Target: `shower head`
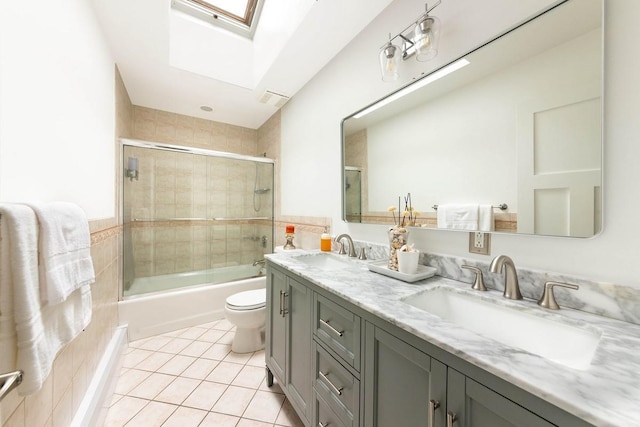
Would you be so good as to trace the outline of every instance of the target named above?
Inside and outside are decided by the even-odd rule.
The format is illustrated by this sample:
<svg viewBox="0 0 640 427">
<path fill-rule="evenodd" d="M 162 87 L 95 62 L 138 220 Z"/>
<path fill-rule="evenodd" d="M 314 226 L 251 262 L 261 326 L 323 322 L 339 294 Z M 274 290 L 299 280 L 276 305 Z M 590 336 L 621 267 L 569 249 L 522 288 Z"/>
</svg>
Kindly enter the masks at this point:
<svg viewBox="0 0 640 427">
<path fill-rule="evenodd" d="M 257 194 L 265 194 L 269 192 L 270 190 L 270 188 L 261 188 L 254 190 L 254 193 Z"/>
</svg>

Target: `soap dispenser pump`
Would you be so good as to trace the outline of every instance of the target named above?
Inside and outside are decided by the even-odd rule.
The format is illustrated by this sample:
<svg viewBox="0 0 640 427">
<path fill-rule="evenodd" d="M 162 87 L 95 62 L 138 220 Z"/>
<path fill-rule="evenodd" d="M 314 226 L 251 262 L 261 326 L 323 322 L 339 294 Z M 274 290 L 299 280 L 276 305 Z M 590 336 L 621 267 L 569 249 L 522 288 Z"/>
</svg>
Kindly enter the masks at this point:
<svg viewBox="0 0 640 427">
<path fill-rule="evenodd" d="M 325 225 L 323 234 L 321 235 L 320 242 L 320 247 L 321 251 L 323 251 L 327 252 L 331 251 L 332 247 L 331 235 L 328 232 L 328 227 L 326 226 Z"/>
</svg>

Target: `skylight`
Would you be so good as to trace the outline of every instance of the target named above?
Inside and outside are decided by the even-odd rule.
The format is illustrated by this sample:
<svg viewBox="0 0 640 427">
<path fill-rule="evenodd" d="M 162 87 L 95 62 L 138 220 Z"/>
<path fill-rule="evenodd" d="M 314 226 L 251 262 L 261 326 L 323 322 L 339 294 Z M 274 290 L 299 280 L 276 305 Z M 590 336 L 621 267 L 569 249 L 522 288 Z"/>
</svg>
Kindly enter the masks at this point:
<svg viewBox="0 0 640 427">
<path fill-rule="evenodd" d="M 172 7 L 197 18 L 249 38 L 253 37 L 262 5 L 263 0 L 172 0 Z"/>
</svg>

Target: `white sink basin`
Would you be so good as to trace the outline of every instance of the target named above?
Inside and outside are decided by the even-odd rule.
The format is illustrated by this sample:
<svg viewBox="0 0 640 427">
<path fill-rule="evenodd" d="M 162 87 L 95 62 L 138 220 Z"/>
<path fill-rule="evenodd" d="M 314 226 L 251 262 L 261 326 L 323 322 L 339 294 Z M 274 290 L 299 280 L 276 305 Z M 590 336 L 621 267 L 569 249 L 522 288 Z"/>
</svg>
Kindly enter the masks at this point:
<svg viewBox="0 0 640 427">
<path fill-rule="evenodd" d="M 318 254 L 296 256 L 295 259 L 304 264 L 314 267 L 327 270 L 335 270 L 353 267 L 353 263 L 348 260 L 346 255 L 342 256 L 329 253 L 316 253 Z"/>
<path fill-rule="evenodd" d="M 478 296 L 461 294 L 446 288 L 438 288 L 405 298 L 402 301 L 478 334 L 498 341 L 508 346 L 520 349 L 574 369 L 588 370 L 602 334 L 584 327 L 554 320 L 522 311 L 516 306 L 506 306 L 490 300 L 482 299 Z"/>
</svg>

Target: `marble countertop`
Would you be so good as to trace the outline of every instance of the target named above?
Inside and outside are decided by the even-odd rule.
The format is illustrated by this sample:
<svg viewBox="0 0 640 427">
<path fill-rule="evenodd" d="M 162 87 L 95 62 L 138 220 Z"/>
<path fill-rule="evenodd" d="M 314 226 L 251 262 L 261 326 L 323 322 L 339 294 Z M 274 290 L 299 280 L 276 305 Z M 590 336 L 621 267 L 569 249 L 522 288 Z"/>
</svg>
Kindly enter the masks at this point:
<svg viewBox="0 0 640 427">
<path fill-rule="evenodd" d="M 513 301 L 504 299 L 500 291 L 481 292 L 482 299 L 493 299 L 496 304 L 516 306 L 518 310 L 528 310 L 539 316 L 581 325 L 601 334 L 600 342 L 589 367 L 585 369 L 573 369 L 544 358 L 485 337 L 403 302 L 406 297 L 438 287 L 446 287 L 458 293 L 478 294 L 468 284 L 437 276 L 414 283 L 406 283 L 368 270 L 366 262 L 332 253 L 328 257 L 340 257 L 346 267 L 329 269 L 303 262 L 299 257 L 315 255 L 320 251 L 298 250 L 267 255 L 267 259 L 357 306 L 547 401 L 584 420 L 598 426 L 623 426 L 640 425 L 640 326 L 567 308 L 558 311 L 544 310 L 532 300 Z"/>
</svg>

